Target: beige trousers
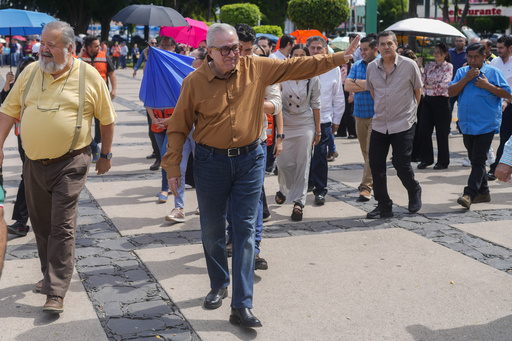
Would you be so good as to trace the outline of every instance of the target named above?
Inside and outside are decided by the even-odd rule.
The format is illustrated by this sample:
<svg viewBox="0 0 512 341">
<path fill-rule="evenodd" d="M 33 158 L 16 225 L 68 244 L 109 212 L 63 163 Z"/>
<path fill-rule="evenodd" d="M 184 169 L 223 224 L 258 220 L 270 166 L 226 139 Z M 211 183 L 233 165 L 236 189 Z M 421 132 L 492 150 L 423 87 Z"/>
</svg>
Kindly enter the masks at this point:
<svg viewBox="0 0 512 341">
<path fill-rule="evenodd" d="M 373 187 L 373 181 L 371 171 L 369 164 L 369 154 L 370 138 L 372 130 L 372 118 L 363 118 L 355 117 L 356 132 L 365 164 L 364 167 L 362 181 L 359 187 L 360 191 L 364 189 L 371 191 Z"/>
</svg>

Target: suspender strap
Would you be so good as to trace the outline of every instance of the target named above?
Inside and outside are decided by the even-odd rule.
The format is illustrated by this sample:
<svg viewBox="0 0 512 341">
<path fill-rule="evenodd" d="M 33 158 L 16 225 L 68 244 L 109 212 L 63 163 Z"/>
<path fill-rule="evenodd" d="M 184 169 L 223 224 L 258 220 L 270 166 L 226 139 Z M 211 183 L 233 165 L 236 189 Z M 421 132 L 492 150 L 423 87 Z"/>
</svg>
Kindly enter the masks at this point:
<svg viewBox="0 0 512 341">
<path fill-rule="evenodd" d="M 27 95 L 30 90 L 31 84 L 32 84 L 36 74 L 39 69 L 39 67 L 35 66 L 31 74 L 25 87 L 25 89 L 23 95 L 21 109 L 19 121 L 20 121 L 21 124 L 21 119 L 25 109 L 25 104 Z"/>
<path fill-rule="evenodd" d="M 86 62 L 80 62 L 79 79 L 79 104 L 77 117 L 76 124 L 75 134 L 70 148 L 71 153 L 74 149 L 78 140 L 81 131 L 83 119 L 83 115 L 85 103 L 85 90 L 86 68 Z"/>
</svg>

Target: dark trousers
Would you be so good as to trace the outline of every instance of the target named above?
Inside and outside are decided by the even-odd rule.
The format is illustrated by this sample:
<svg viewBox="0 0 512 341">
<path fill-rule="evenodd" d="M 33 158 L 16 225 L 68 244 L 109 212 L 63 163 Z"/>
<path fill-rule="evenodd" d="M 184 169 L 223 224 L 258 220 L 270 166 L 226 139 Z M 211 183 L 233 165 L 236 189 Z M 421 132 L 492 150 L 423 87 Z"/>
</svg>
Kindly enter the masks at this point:
<svg viewBox="0 0 512 341">
<path fill-rule="evenodd" d="M 161 159 L 159 146 L 156 140 L 153 132 L 151 129 L 152 120 L 147 111 L 146 110 L 148 125 L 148 133 L 151 143 L 153 151 L 153 154 L 156 155 L 156 159 L 159 160 Z"/>
<path fill-rule="evenodd" d="M 327 178 L 328 174 L 327 153 L 327 149 L 329 138 L 332 133 L 331 123 L 321 123 L 321 131 L 322 135 L 320 141 L 314 148 L 314 154 L 312 158 L 311 164 L 310 179 L 311 184 L 314 188 L 313 192 L 315 196 L 317 195 L 321 195 L 325 196 L 327 193 Z"/>
<path fill-rule="evenodd" d="M 411 157 L 413 141 L 415 133 L 415 124 L 409 129 L 400 133 L 390 134 L 383 134 L 376 131 L 372 130 L 370 141 L 369 155 L 369 159 L 373 180 L 373 187 L 375 199 L 378 201 L 379 206 L 386 207 L 391 207 L 392 203 L 387 190 L 387 170 L 386 161 L 390 146 L 392 146 L 392 162 L 402 183 L 410 195 L 415 193 L 419 188 L 419 184 L 415 179 L 413 170 L 411 166 Z"/>
<path fill-rule="evenodd" d="M 471 172 L 468 180 L 468 184 L 464 189 L 464 195 L 468 195 L 472 200 L 479 194 L 488 194 L 489 192 L 488 182 L 485 163 L 487 159 L 487 153 L 491 145 L 495 133 L 493 131 L 489 133 L 478 135 L 463 135 L 463 141 L 468 154 L 469 159 L 471 162 Z"/>
<path fill-rule="evenodd" d="M 500 144 L 497 151 L 495 163 L 490 166 L 490 172 L 494 174 L 494 172 L 500 160 L 503 153 L 505 143 L 506 143 L 512 134 L 512 104 L 509 104 L 506 108 L 502 115 L 502 121 L 500 129 Z"/>
<path fill-rule="evenodd" d="M 350 136 L 357 136 L 356 132 L 355 123 L 355 119 L 353 115 L 353 109 L 354 103 L 348 103 L 349 92 L 344 91 L 345 103 L 345 110 L 337 132 L 337 136 L 342 137 L 349 135 Z"/>
<path fill-rule="evenodd" d="M 43 278 L 41 293 L 48 295 L 64 297 L 68 289 L 74 269 L 76 225 L 78 209 L 79 196 L 84 186 L 91 161 L 91 151 L 88 147 L 86 152 L 65 160 L 46 166 L 38 161 L 33 161 L 27 158 L 24 165 L 24 172 L 27 190 L 26 195 L 28 208 L 36 240 Z"/>
<path fill-rule="evenodd" d="M 429 164 L 434 163 L 434 154 L 432 138 L 433 129 L 435 128 L 438 151 L 438 159 L 437 163 L 443 166 L 447 167 L 450 161 L 449 148 L 449 139 L 450 127 L 452 116 L 449 98 L 441 96 L 425 96 L 423 103 L 420 125 L 420 161 Z"/>
<path fill-rule="evenodd" d="M 25 194 L 25 185 L 23 172 L 22 172 L 17 194 L 16 199 L 13 210 L 12 219 L 17 222 L 22 222 L 25 224 L 27 223 L 29 218 L 28 211 Z M 17 136 L 18 142 L 18 149 L 21 160 L 24 166 L 25 160 L 25 153 L 22 145 L 20 135 Z"/>
</svg>

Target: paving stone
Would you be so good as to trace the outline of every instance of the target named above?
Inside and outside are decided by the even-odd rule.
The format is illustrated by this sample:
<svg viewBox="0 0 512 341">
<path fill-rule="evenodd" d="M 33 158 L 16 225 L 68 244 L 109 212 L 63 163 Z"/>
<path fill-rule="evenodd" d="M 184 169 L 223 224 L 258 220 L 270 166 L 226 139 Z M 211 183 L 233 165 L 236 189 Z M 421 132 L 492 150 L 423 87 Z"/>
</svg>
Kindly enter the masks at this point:
<svg viewBox="0 0 512 341">
<path fill-rule="evenodd" d="M 142 245 L 151 244 L 156 242 L 155 237 L 156 236 L 150 235 L 140 235 L 138 236 L 137 236 L 130 238 L 130 241 L 134 244 L 138 246 L 138 245 Z"/>
<path fill-rule="evenodd" d="M 486 257 L 479 252 L 473 249 L 470 249 L 466 250 L 462 250 L 461 253 L 472 258 L 477 260 L 482 261 L 486 259 Z"/>
<path fill-rule="evenodd" d="M 88 257 L 96 255 L 100 253 L 103 249 L 96 247 L 88 247 L 86 248 L 77 248 L 75 252 L 76 257 L 80 258 L 81 257 Z"/>
<path fill-rule="evenodd" d="M 80 216 L 87 216 L 100 215 L 104 212 L 101 209 L 96 206 L 87 206 L 83 207 L 79 206 L 78 211 Z"/>
<path fill-rule="evenodd" d="M 510 258 L 508 259 L 493 258 L 491 259 L 485 260 L 484 262 L 495 268 L 496 268 L 500 270 L 508 270 L 512 269 L 512 261 Z"/>
<path fill-rule="evenodd" d="M 166 302 L 162 300 L 157 300 L 153 301 L 149 301 L 137 303 L 130 304 L 123 307 L 123 311 L 130 316 L 145 317 L 145 318 L 159 316 L 172 313 L 172 310 Z"/>
<path fill-rule="evenodd" d="M 109 250 L 111 251 L 104 251 L 99 253 L 98 255 L 104 257 L 115 260 L 133 259 L 134 255 L 131 252 L 127 251 Z"/>
<path fill-rule="evenodd" d="M 292 236 L 298 236 L 309 235 L 316 234 L 316 232 L 309 230 L 290 230 L 289 233 Z M 333 228 L 335 228 L 334 226 Z M 336 229 L 338 229 L 337 227 Z"/>
<path fill-rule="evenodd" d="M 511 252 L 503 247 L 499 246 L 490 245 L 490 246 L 476 248 L 476 250 L 487 256 L 493 256 L 508 257 L 512 256 Z"/>
<path fill-rule="evenodd" d="M 84 225 L 88 225 L 97 223 L 105 221 L 102 215 L 98 214 L 99 215 L 95 215 L 85 216 L 79 215 L 78 219 L 77 220 L 77 225 L 79 226 Z"/>
<path fill-rule="evenodd" d="M 201 240 L 201 231 L 199 230 L 195 231 L 184 231 L 179 233 L 179 235 L 189 240 Z"/>
<path fill-rule="evenodd" d="M 107 327 L 114 333 L 120 335 L 125 335 L 129 334 L 138 333 L 148 330 L 154 330 L 164 328 L 165 326 L 163 322 L 157 319 L 140 319 L 118 318 L 111 318 L 107 323 Z"/>
<path fill-rule="evenodd" d="M 288 237 L 291 235 L 287 232 L 283 231 L 274 231 L 276 232 L 266 233 L 262 233 L 264 239 L 265 238 L 279 238 Z"/>
<path fill-rule="evenodd" d="M 121 304 L 118 302 L 105 302 L 105 303 L 101 305 L 101 309 L 106 316 L 113 317 L 115 316 L 122 317 L 123 311 L 122 313 Z"/>
<path fill-rule="evenodd" d="M 149 276 L 147 272 L 143 270 L 129 270 L 131 271 L 127 271 L 123 272 L 123 276 L 129 281 L 137 281 L 148 280 L 149 278 Z"/>
<path fill-rule="evenodd" d="M 134 249 L 134 245 L 129 242 L 126 237 L 121 237 L 119 238 L 110 240 L 106 240 L 99 242 L 96 246 L 107 249 L 114 250 L 132 250 Z"/>
<path fill-rule="evenodd" d="M 130 260 L 121 260 L 116 262 L 115 265 L 119 267 L 120 269 L 124 271 L 137 269 L 140 268 L 140 264 L 138 260 L 134 259 Z"/>
<path fill-rule="evenodd" d="M 458 243 L 460 239 L 448 236 L 443 236 L 445 237 L 435 238 L 434 240 L 435 242 L 443 244 L 449 244 Z"/>
<path fill-rule="evenodd" d="M 88 257 L 81 259 L 76 262 L 77 266 L 84 267 L 88 266 L 90 267 L 104 265 L 109 265 L 113 262 L 110 258 L 102 257 Z"/>
<path fill-rule="evenodd" d="M 182 317 L 175 314 L 171 315 L 166 315 L 161 317 L 162 321 L 166 324 L 167 327 L 175 328 L 188 327 L 188 322 Z"/>
<path fill-rule="evenodd" d="M 164 340 L 169 341 L 184 341 L 195 340 L 190 331 L 184 330 L 178 330 L 170 329 L 172 330 L 167 330 L 159 332 L 158 335 L 164 338 Z"/>
<path fill-rule="evenodd" d="M 102 231 L 96 231 L 90 232 L 92 231 L 87 231 L 86 235 L 90 238 L 92 239 L 99 240 L 111 239 L 116 238 L 118 237 L 118 233 L 114 231 L 104 230 Z"/>
<path fill-rule="evenodd" d="M 101 275 L 102 274 L 112 274 L 116 273 L 116 269 L 113 265 L 109 265 L 92 267 L 81 267 L 77 265 L 78 270 L 81 274 L 85 274 L 89 276 Z"/>
<path fill-rule="evenodd" d="M 84 281 L 87 286 L 92 289 L 97 289 L 106 286 L 121 286 L 126 285 L 125 282 L 125 278 L 119 275 L 111 274 L 113 275 L 100 275 L 88 276 L 88 278 Z"/>
<path fill-rule="evenodd" d="M 149 294 L 151 297 L 155 296 L 153 292 L 157 292 L 156 288 L 152 291 L 143 289 L 124 286 L 119 286 L 113 287 L 104 287 L 100 288 L 96 291 L 91 293 L 91 295 L 96 301 L 101 302 L 122 302 L 127 303 L 138 302 L 146 300 Z"/>
<path fill-rule="evenodd" d="M 95 240 L 88 238 L 79 238 L 81 239 L 77 239 L 75 243 L 77 248 L 90 247 L 92 247 L 96 242 Z"/>
</svg>

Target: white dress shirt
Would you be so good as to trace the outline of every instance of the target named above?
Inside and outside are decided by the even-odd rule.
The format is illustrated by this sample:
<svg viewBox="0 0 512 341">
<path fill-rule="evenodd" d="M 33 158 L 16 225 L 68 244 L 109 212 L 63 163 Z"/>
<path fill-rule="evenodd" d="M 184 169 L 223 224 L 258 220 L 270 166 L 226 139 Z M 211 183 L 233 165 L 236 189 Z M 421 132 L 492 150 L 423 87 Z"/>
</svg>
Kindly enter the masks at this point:
<svg viewBox="0 0 512 341">
<path fill-rule="evenodd" d="M 495 67 L 499 69 L 503 74 L 508 84 L 508 85 L 512 87 L 512 58 L 509 57 L 508 61 L 505 63 L 503 63 L 503 59 L 500 57 L 495 57 L 490 63 L 490 65 Z"/>
<path fill-rule="evenodd" d="M 321 123 L 333 123 L 339 125 L 345 110 L 345 100 L 342 83 L 341 73 L 340 68 L 337 67 L 319 76 L 321 87 Z"/>
</svg>

